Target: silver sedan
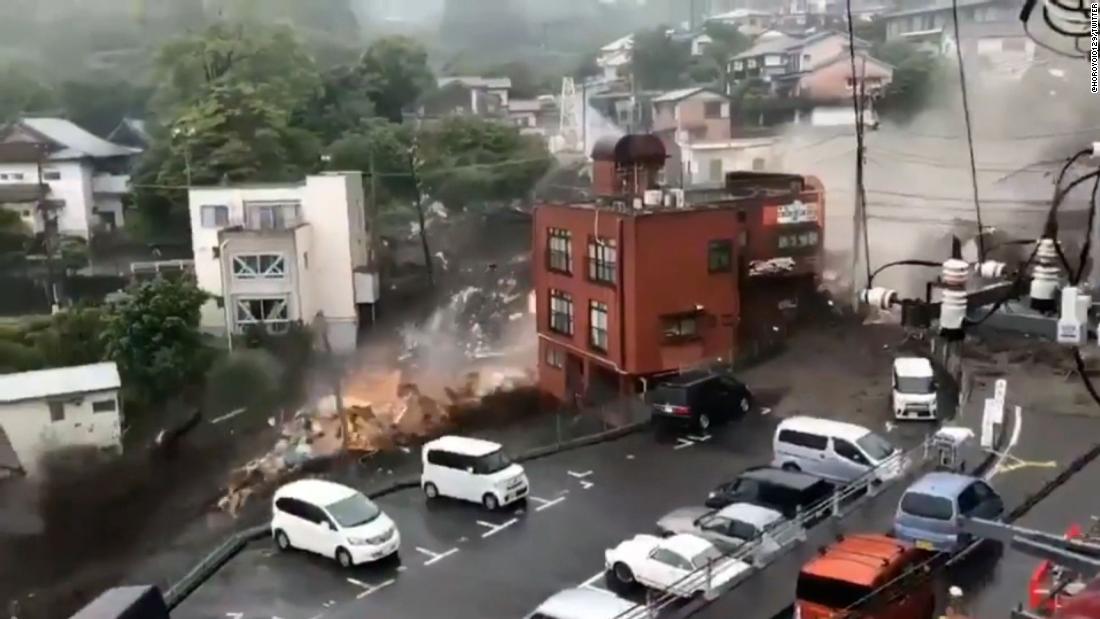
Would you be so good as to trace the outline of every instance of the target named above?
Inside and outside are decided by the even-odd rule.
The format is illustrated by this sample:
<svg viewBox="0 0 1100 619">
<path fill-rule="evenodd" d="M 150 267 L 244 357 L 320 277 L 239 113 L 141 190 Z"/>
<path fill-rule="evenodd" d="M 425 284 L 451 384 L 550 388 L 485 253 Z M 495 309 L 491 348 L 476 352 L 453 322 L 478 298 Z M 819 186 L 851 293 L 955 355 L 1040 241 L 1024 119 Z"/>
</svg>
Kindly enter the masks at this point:
<svg viewBox="0 0 1100 619">
<path fill-rule="evenodd" d="M 725 553 L 733 552 L 751 540 L 760 540 L 751 557 L 752 563 L 763 564 L 783 546 L 771 530 L 783 522 L 783 516 L 779 512 L 749 503 L 735 503 L 719 510 L 713 510 L 703 507 L 687 507 L 674 510 L 660 519 L 657 525 L 662 534 L 668 535 L 684 533 L 696 535 L 708 540 Z"/>
</svg>

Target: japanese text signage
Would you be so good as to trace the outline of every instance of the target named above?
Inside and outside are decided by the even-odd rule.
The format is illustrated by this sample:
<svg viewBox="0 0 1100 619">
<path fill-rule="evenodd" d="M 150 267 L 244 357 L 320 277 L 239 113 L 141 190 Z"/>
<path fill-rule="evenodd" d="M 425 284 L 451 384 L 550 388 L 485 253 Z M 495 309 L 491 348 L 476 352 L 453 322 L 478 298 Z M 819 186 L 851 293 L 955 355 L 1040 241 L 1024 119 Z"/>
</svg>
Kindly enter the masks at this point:
<svg viewBox="0 0 1100 619">
<path fill-rule="evenodd" d="M 781 224 L 792 224 L 813 222 L 817 222 L 817 213 L 815 207 L 797 200 L 790 204 L 776 207 L 776 223 Z"/>
</svg>

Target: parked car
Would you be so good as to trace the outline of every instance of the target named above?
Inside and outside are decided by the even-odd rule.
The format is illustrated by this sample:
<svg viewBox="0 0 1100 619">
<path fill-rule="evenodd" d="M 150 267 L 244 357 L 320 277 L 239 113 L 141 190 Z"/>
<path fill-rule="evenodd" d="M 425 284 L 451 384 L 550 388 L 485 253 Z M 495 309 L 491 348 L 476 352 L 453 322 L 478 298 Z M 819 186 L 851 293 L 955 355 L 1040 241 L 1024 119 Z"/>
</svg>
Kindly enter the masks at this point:
<svg viewBox="0 0 1100 619">
<path fill-rule="evenodd" d="M 873 473 L 879 481 L 888 481 L 896 478 L 902 474 L 902 456 L 900 450 L 883 437 L 865 427 L 849 423 L 807 416 L 798 416 L 786 419 L 780 423 L 776 430 L 773 443 L 774 455 L 773 466 L 793 471 L 802 471 L 841 483 L 848 483 Z"/>
<path fill-rule="evenodd" d="M 605 566 L 615 581 L 623 585 L 640 584 L 649 588 L 683 597 L 691 597 L 707 593 L 730 582 L 736 577 L 751 568 L 749 564 L 735 559 L 723 558 L 721 551 L 705 539 L 692 535 L 681 534 L 666 538 L 642 534 L 634 537 L 605 552 Z"/>
<path fill-rule="evenodd" d="M 892 377 L 892 406 L 895 417 L 900 420 L 934 420 L 938 413 L 938 387 L 931 362 L 927 358 L 913 357 L 903 357 L 894 359 Z"/>
<path fill-rule="evenodd" d="M 658 520 L 657 526 L 662 535 L 690 534 L 707 539 L 726 555 L 749 542 L 755 542 L 757 546 L 751 557 L 756 562 L 764 562 L 783 546 L 770 530 L 785 520 L 779 511 L 748 503 L 735 503 L 719 510 L 713 510 L 703 507 L 688 507 L 677 509 Z"/>
<path fill-rule="evenodd" d="M 834 486 L 827 481 L 809 474 L 768 467 L 755 467 L 747 470 L 733 481 L 722 484 L 709 493 L 705 503 L 709 508 L 721 508 L 737 503 L 750 503 L 775 510 L 787 518 L 793 518 L 801 512 L 806 512 L 820 505 L 831 496 Z M 818 520 L 812 520 L 806 524 L 812 526 Z M 821 517 L 828 516 L 823 511 Z"/>
<path fill-rule="evenodd" d="M 423 467 L 421 486 L 426 496 L 430 499 L 442 496 L 473 502 L 478 502 L 491 511 L 527 498 L 529 488 L 528 479 L 522 466 L 512 462 L 499 444 L 479 439 L 457 436 L 444 436 L 423 445 L 422 457 Z"/>
<path fill-rule="evenodd" d="M 932 619 L 935 608 L 934 579 L 920 577 L 910 578 L 902 575 L 920 572 L 913 569 L 924 561 L 925 555 L 909 544 L 886 536 L 861 534 L 844 537 L 805 564 L 800 572 L 796 586 L 796 617 L 800 619 L 830 619 L 852 616 L 851 609 L 858 608 L 860 617 L 871 619 Z M 876 604 L 870 605 L 861 604 L 877 591 Z"/>
<path fill-rule="evenodd" d="M 894 533 L 897 538 L 909 541 L 921 549 L 952 552 L 960 549 L 970 542 L 970 536 L 961 532 L 959 526 L 960 515 L 990 520 L 1000 518 L 1004 509 L 1003 500 L 987 483 L 977 478 L 956 473 L 934 472 L 927 474 L 912 484 L 902 496 L 895 516 Z"/>
<path fill-rule="evenodd" d="M 714 424 L 728 421 L 749 412 L 752 407 L 752 395 L 746 386 L 728 374 L 720 371 L 704 370 L 694 370 L 677 375 L 654 385 L 647 394 L 653 420 L 657 422 L 682 426 L 705 432 Z"/>
<path fill-rule="evenodd" d="M 299 549 L 336 559 L 342 567 L 349 567 L 378 560 L 398 553 L 400 543 L 400 535 L 393 521 L 373 502 L 353 488 L 322 480 L 301 480 L 284 485 L 276 491 L 273 500 L 271 532 L 280 550 Z"/>
<path fill-rule="evenodd" d="M 616 619 L 635 608 L 635 604 L 606 591 L 590 588 L 573 588 L 558 592 L 540 604 L 536 610 L 524 619 Z"/>
</svg>

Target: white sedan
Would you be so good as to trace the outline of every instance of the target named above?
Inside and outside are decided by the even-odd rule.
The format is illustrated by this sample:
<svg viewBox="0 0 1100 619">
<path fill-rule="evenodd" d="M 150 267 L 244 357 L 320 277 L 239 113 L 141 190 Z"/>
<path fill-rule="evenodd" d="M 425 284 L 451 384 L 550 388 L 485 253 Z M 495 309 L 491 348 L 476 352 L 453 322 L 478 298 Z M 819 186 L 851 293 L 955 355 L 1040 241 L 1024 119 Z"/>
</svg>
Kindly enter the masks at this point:
<svg viewBox="0 0 1100 619">
<path fill-rule="evenodd" d="M 730 582 L 739 575 L 751 569 L 750 565 L 742 561 L 724 557 L 716 547 L 705 539 L 689 534 L 680 534 L 665 538 L 650 535 L 640 534 L 605 552 L 605 566 L 615 580 L 624 585 L 638 583 L 650 588 L 683 597 L 705 595 Z"/>
</svg>

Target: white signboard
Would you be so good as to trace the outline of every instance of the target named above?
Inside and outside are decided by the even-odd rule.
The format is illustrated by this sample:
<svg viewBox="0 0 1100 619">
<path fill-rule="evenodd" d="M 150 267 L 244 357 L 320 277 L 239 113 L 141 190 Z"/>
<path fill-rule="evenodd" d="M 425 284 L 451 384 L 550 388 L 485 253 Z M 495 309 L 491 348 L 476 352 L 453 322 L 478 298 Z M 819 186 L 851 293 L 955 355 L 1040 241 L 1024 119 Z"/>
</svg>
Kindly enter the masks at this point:
<svg viewBox="0 0 1100 619">
<path fill-rule="evenodd" d="M 980 443 L 982 448 L 987 449 L 993 449 L 995 441 L 995 426 L 999 424 L 999 419 L 1003 414 L 1003 410 L 999 405 L 995 398 L 986 398 L 985 403 L 982 420 Z"/>
<path fill-rule="evenodd" d="M 995 383 L 994 399 L 997 401 L 1003 412 L 1003 408 L 1005 403 L 1007 388 L 1007 380 L 1002 378 L 997 380 Z"/>
<path fill-rule="evenodd" d="M 777 207 L 777 224 L 793 224 L 811 222 L 817 222 L 817 214 L 814 208 L 800 201 L 797 200 L 791 204 Z"/>
</svg>

